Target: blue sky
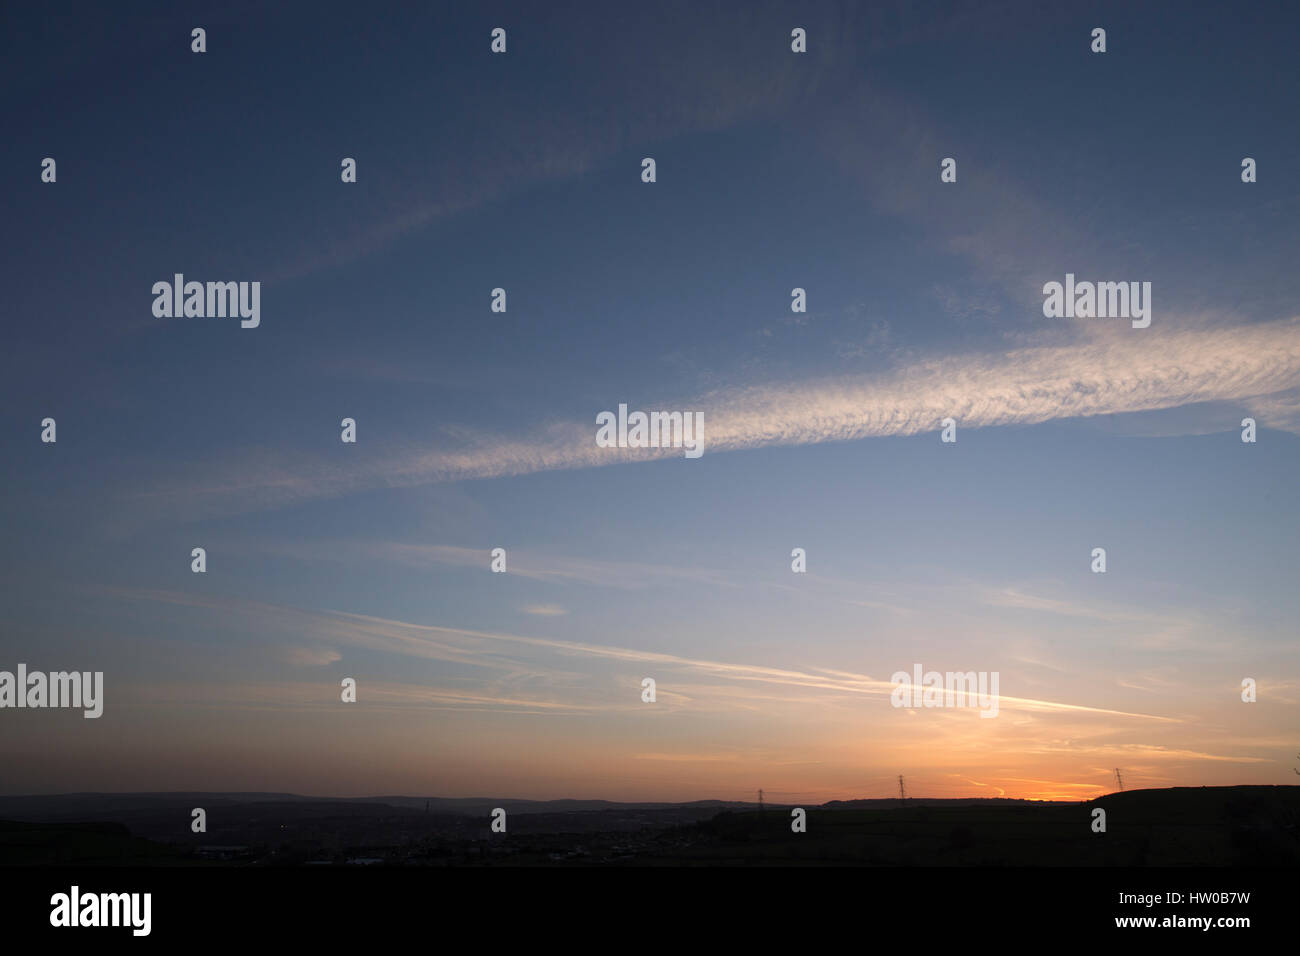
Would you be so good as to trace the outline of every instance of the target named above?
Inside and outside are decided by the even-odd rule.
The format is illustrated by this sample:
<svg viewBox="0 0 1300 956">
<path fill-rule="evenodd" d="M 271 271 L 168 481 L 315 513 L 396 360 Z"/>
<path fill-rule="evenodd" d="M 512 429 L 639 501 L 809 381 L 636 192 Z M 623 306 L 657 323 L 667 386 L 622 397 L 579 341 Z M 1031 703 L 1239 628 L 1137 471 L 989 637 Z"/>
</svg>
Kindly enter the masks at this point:
<svg viewBox="0 0 1300 956">
<path fill-rule="evenodd" d="M 106 715 L 5 711 L 6 790 L 185 789 L 656 799 L 737 798 L 760 787 L 799 799 L 882 795 L 900 771 L 928 795 L 1093 796 L 1117 763 L 1133 785 L 1288 782 L 1297 721 L 1294 475 L 1300 450 L 1300 331 L 1292 8 L 1200 5 L 848 5 L 799 3 L 611 10 L 595 5 L 393 6 L 381 15 L 316 7 L 140 5 L 129 13 L 77 6 L 3 13 L 5 277 L 0 446 L 7 611 L 0 666 L 105 671 Z M 595 415 L 619 405 L 704 411 L 706 453 L 697 460 L 596 448 Z M 1001 672 L 1001 716 L 891 709 L 880 682 L 912 666 Z M 153 317 L 151 286 L 179 271 L 191 280 L 260 280 L 262 321 Z M 1043 317 L 1043 283 L 1078 278 L 1152 282 L 1153 322 Z M 357 705 L 337 700 L 344 676 L 359 680 Z M 509 572 L 488 572 L 492 547 L 508 549 Z M 1259 703 L 1240 702 L 1241 678 L 1260 681 Z M 808 550 L 808 574 L 790 573 L 791 548 Z M 958 421 L 957 444 L 939 442 L 939 419 Z M 207 29 L 208 53 L 190 53 L 191 27 Z M 958 182 L 940 183 L 939 160 L 957 158 Z M 508 30 L 507 54 L 488 52 L 494 26 Z M 341 418 L 357 419 L 358 443 L 339 442 Z M 57 444 L 38 441 L 43 417 L 58 420 Z M 358 182 L 340 183 L 341 158 L 357 158 Z M 808 54 L 789 51 L 794 26 L 808 30 Z M 1244 416 L 1258 419 L 1258 443 L 1239 441 Z M 660 684 L 654 706 L 639 701 L 644 676 Z M 1258 183 L 1240 182 L 1244 156 L 1258 160 Z M 190 573 L 194 546 L 207 548 L 208 572 Z M 1088 570 L 1096 546 L 1108 549 L 1107 574 Z M 1107 29 L 1108 52 L 1089 52 L 1094 26 Z M 793 287 L 807 289 L 808 313 L 790 312 Z M 44 156 L 58 160 L 57 183 L 39 181 Z M 496 286 L 508 290 L 508 312 L 488 310 Z M 656 158 L 658 182 L 640 182 L 644 156 Z"/>
</svg>

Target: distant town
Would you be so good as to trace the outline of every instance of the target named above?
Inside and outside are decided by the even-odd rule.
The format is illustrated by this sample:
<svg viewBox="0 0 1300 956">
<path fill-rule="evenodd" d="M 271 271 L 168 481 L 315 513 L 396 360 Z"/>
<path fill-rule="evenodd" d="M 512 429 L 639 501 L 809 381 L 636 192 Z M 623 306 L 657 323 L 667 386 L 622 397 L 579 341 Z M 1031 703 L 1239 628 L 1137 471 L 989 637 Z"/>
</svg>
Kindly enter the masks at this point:
<svg viewBox="0 0 1300 956">
<path fill-rule="evenodd" d="M 100 865 L 105 866 L 575 866 L 814 865 L 903 866 L 1215 866 L 1300 864 L 1300 786 L 1240 786 L 1127 791 L 1080 803 L 992 799 L 880 799 L 840 801 L 809 807 L 717 801 L 676 804 L 390 797 L 326 799 L 283 794 L 83 794 L 0 798 L 0 866 Z M 806 830 L 797 833 L 790 824 L 797 808 L 806 814 Z M 1101 833 L 1095 827 L 1096 808 L 1105 809 L 1108 825 Z M 194 809 L 203 809 L 203 832 L 193 830 Z"/>
</svg>

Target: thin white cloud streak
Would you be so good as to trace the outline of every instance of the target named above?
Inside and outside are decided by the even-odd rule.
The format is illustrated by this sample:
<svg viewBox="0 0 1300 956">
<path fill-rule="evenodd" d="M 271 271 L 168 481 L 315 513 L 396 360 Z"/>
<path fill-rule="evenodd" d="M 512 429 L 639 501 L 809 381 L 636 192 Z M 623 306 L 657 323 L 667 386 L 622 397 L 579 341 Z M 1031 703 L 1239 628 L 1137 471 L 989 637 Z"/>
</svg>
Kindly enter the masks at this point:
<svg viewBox="0 0 1300 956">
<path fill-rule="evenodd" d="M 588 52 L 570 93 L 577 98 L 572 108 L 557 112 L 549 85 L 515 89 L 505 98 L 489 88 L 459 90 L 458 124 L 467 131 L 461 149 L 429 158 L 429 176 L 399 192 L 381 185 L 382 208 L 396 211 L 367 220 L 343 235 L 311 234 L 296 255 L 274 268 L 264 281 L 278 282 L 344 266 L 419 232 L 421 228 L 548 182 L 564 182 L 610 162 L 630 149 L 648 149 L 681 136 L 729 128 L 766 117 L 784 115 L 806 94 L 835 77 L 834 66 L 842 56 L 860 57 L 863 53 L 831 19 L 820 30 L 822 49 L 817 63 L 799 63 L 797 58 L 767 56 L 768 39 L 760 33 L 731 31 L 729 43 L 721 47 L 712 40 L 716 30 L 727 30 L 725 18 L 711 17 L 691 2 L 620 11 L 621 28 L 631 34 L 662 30 L 667 22 L 689 19 L 698 29 L 675 35 L 671 60 L 658 55 L 653 44 L 610 47 L 604 18 L 579 18 L 563 26 L 565 43 Z"/>
<path fill-rule="evenodd" d="M 532 552 L 521 549 L 512 549 L 509 556 L 509 570 L 511 574 L 536 580 L 558 582 L 572 582 L 628 589 L 644 588 L 665 581 L 689 581 L 717 587 L 739 586 L 730 573 L 704 568 L 678 567 L 640 562 L 604 561 Z M 359 545 L 343 540 L 330 543 L 330 551 L 341 556 L 355 552 L 380 560 L 389 560 L 423 569 L 434 563 L 465 567 L 484 568 L 488 566 L 489 554 L 487 550 L 445 545 L 424 545 L 399 542 L 367 542 Z M 298 551 L 303 558 L 312 559 L 319 557 L 318 548 Z"/>
<path fill-rule="evenodd" d="M 1177 615 L 1132 609 L 1103 604 L 1087 605 L 1029 594 L 1013 587 L 984 590 L 977 598 L 985 605 L 996 607 L 1037 611 L 1110 623 L 1133 623 L 1159 625 L 1165 628 L 1190 628 L 1198 622 L 1192 615 L 1186 614 Z"/>
<path fill-rule="evenodd" d="M 242 710 L 277 711 L 312 709 L 334 712 L 338 703 L 338 684 L 327 680 L 318 682 L 208 683 L 173 683 L 146 685 L 128 685 L 122 689 L 128 700 L 154 705 L 184 704 L 189 707 Z M 535 715 L 579 715 L 608 710 L 607 706 L 586 704 L 550 699 L 468 692 L 463 690 L 362 679 L 358 706 L 366 710 L 414 708 L 440 710 L 485 711 Z"/>
<path fill-rule="evenodd" d="M 842 695 L 889 696 L 896 685 L 861 674 L 836 670 L 832 676 L 782 668 L 688 658 L 666 653 L 591 644 L 581 642 L 413 623 L 336 611 L 309 611 L 226 598 L 147 589 L 114 589 L 110 592 L 120 597 L 235 612 L 260 617 L 269 614 L 278 624 L 297 617 L 301 631 L 327 638 L 334 644 L 344 643 L 373 650 L 431 659 L 453 660 L 470 663 L 488 646 L 506 644 L 575 656 L 688 669 L 722 679 L 833 692 Z M 1169 722 L 1180 722 L 1173 718 L 1013 696 L 997 696 L 1000 706 L 1037 712 L 1093 714 Z M 489 654 L 490 666 L 502 666 L 502 660 Z"/>
<path fill-rule="evenodd" d="M 294 647 L 285 649 L 285 659 L 291 666 L 305 668 L 324 667 L 341 660 L 341 656 L 337 651 L 327 648 L 315 648 Z"/>
<path fill-rule="evenodd" d="M 788 388 L 750 388 L 727 396 L 706 414 L 707 448 L 716 450 L 904 435 L 938 429 L 941 419 L 952 416 L 960 428 L 1039 424 L 1050 420 L 1144 411 L 1210 401 L 1242 401 L 1300 386 L 1300 319 L 1211 331 L 1177 332 L 1141 337 L 1142 330 L 1131 330 L 1132 335 L 1077 346 L 1021 349 L 990 356 L 927 361 L 872 382 L 834 382 Z"/>
<path fill-rule="evenodd" d="M 675 583 L 692 583 L 714 588 L 781 590 L 813 600 L 835 599 L 856 607 L 888 611 L 906 617 L 915 609 L 894 603 L 855 598 L 864 591 L 895 598 L 897 593 L 855 581 L 841 580 L 810 572 L 801 587 L 795 588 L 769 576 L 757 576 L 750 570 L 679 566 L 603 559 L 597 560 L 511 548 L 509 556 L 510 575 L 556 584 L 576 584 L 630 590 L 635 590 Z M 488 549 L 388 541 L 362 541 L 347 539 L 318 539 L 308 544 L 278 541 L 257 541 L 248 546 L 252 550 L 306 561 L 357 562 L 389 562 L 422 570 L 438 564 L 482 570 L 488 566 Z M 915 598 L 924 604 L 933 601 L 931 590 Z"/>
<path fill-rule="evenodd" d="M 990 788 L 998 790 L 1000 797 L 1005 797 L 1006 793 L 1005 789 L 994 785 L 981 782 L 961 774 L 950 774 L 948 775 L 969 783 L 975 786 L 983 788 Z"/>
<path fill-rule="evenodd" d="M 1130 336 L 1075 346 L 1022 349 L 986 356 L 931 360 L 867 381 L 849 378 L 796 384 L 741 387 L 666 406 L 704 411 L 705 453 L 911 435 L 938 429 L 943 418 L 952 417 L 960 428 L 1037 424 L 1053 420 L 1154 410 L 1210 401 L 1245 401 L 1300 386 L 1300 321 L 1295 319 L 1212 331 L 1178 332 L 1144 337 L 1139 329 Z M 567 437 L 558 426 L 524 441 L 509 441 L 458 453 L 432 452 L 389 468 L 397 482 L 486 478 L 680 456 L 679 449 L 598 449 L 591 426 L 571 425 Z"/>
<path fill-rule="evenodd" d="M 736 762 L 742 759 L 740 754 L 730 753 L 713 753 L 699 754 L 677 753 L 652 753 L 631 754 L 631 759 L 635 760 L 692 763 L 698 763 L 715 764 L 721 762 Z"/>
<path fill-rule="evenodd" d="M 530 615 L 547 617 L 568 615 L 568 611 L 564 608 L 558 605 L 542 604 L 527 605 L 522 610 L 523 612 Z"/>
<path fill-rule="evenodd" d="M 1118 751 L 1137 756 L 1162 760 L 1190 760 L 1235 763 L 1269 763 L 1274 762 L 1268 758 L 1248 756 L 1231 756 L 1191 750 L 1168 748 L 1162 746 L 1136 743 L 1118 743 L 1096 746 L 1037 747 L 1025 750 L 1026 754 L 1050 754 L 1057 753 L 1086 754 L 1113 754 Z"/>
<path fill-rule="evenodd" d="M 1015 425 L 1164 409 L 1204 402 L 1235 402 L 1256 410 L 1260 425 L 1300 431 L 1300 418 L 1291 417 L 1289 399 L 1276 397 L 1300 387 L 1300 317 L 1286 320 L 1189 331 L 1129 330 L 1127 334 L 1100 336 L 1086 344 L 1018 349 L 1001 353 L 927 360 L 885 375 L 734 388 L 652 407 L 703 411 L 706 454 L 908 435 L 939 429 L 942 418 L 953 417 L 959 429 Z M 157 510 L 172 501 L 188 514 L 255 510 L 382 488 L 481 479 L 680 457 L 681 449 L 625 449 L 596 447 L 595 409 L 589 423 L 552 424 L 524 438 L 482 441 L 462 449 L 399 453 L 350 469 L 302 461 L 242 463 L 202 483 L 181 481 L 130 495 Z"/>
</svg>

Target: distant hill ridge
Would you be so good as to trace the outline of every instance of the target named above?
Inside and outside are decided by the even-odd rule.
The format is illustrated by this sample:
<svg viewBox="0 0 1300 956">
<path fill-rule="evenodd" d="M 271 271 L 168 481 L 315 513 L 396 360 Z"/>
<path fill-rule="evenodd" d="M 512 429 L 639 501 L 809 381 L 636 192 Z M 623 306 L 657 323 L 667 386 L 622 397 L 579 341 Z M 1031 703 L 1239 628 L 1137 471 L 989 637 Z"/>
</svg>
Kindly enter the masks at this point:
<svg viewBox="0 0 1300 956">
<path fill-rule="evenodd" d="M 355 809 L 366 807 L 389 807 L 409 811 L 449 814 L 480 815 L 500 806 L 511 814 L 617 811 L 627 812 L 683 809 L 755 810 L 759 804 L 745 801 L 703 800 L 678 802 L 625 802 L 578 799 L 537 800 L 513 798 L 466 797 L 456 798 L 390 795 L 359 797 L 326 797 L 274 792 L 224 792 L 180 791 L 109 793 L 87 792 L 39 795 L 0 796 L 0 818 L 14 820 L 106 819 L 116 815 L 176 806 L 214 808 L 219 806 L 285 803 L 345 806 Z M 1017 806 L 1085 805 L 1103 800 L 1108 803 L 1155 804 L 1170 802 L 1189 808 L 1202 804 L 1218 804 L 1230 797 L 1263 797 L 1283 791 L 1300 791 L 1297 785 L 1255 785 L 1223 787 L 1184 787 L 1124 791 L 1080 801 L 1043 801 L 1012 798 L 869 798 L 812 803 L 768 803 L 769 807 L 801 806 L 829 810 L 887 809 L 904 807 Z"/>
</svg>

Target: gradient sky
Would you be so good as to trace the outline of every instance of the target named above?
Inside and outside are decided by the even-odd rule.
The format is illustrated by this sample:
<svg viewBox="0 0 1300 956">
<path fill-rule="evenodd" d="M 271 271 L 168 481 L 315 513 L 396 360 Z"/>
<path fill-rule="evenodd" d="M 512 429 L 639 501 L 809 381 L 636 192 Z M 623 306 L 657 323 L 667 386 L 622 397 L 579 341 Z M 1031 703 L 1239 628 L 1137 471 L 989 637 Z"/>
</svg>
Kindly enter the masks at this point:
<svg viewBox="0 0 1300 956">
<path fill-rule="evenodd" d="M 276 5 L 0 7 L 2 226 L 0 669 L 105 671 L 104 717 L 57 711 L 0 711 L 1 792 L 204 790 L 642 800 L 751 799 L 760 786 L 777 802 L 887 796 L 903 772 L 911 795 L 1085 798 L 1110 790 L 1117 765 L 1128 787 L 1292 783 L 1300 739 L 1296 475 L 1300 457 L 1300 108 L 1294 4 L 1028 4 L 545 4 Z M 597 449 L 594 416 L 618 407 L 704 411 L 704 457 Z M 151 286 L 181 271 L 189 279 L 262 281 L 260 328 L 229 319 L 154 319 Z M 1044 319 L 1042 285 L 1065 277 L 1153 283 L 1151 328 L 1115 319 Z M 1000 671 L 1001 713 L 890 707 L 891 673 L 925 669 Z M 488 572 L 491 548 L 508 549 L 509 573 Z M 939 160 L 957 158 L 958 183 L 939 183 Z M 508 54 L 488 52 L 494 26 L 508 29 Z M 208 53 L 189 52 L 191 27 L 207 28 Z M 939 419 L 958 420 L 957 444 L 939 442 Z M 338 181 L 343 156 L 358 159 L 358 183 Z M 358 420 L 358 444 L 339 442 L 341 418 Z M 1092 27 L 1108 29 L 1108 53 L 1089 52 Z M 794 26 L 808 30 L 808 54 L 789 52 Z M 190 573 L 190 549 L 207 549 L 208 573 Z M 338 701 L 346 676 L 359 680 L 358 704 Z M 1260 422 L 1256 445 L 1239 441 L 1245 415 Z M 1108 573 L 1090 573 L 1092 548 L 1108 549 Z M 808 574 L 790 572 L 791 548 L 807 549 Z M 807 289 L 808 313 L 790 313 L 792 287 Z M 43 157 L 58 160 L 58 183 L 39 182 Z M 44 417 L 58 420 L 58 444 L 39 442 Z M 1258 183 L 1240 182 L 1242 157 L 1258 160 Z M 489 312 L 495 286 L 508 289 L 508 313 Z M 1240 702 L 1243 677 L 1259 681 L 1259 702 Z M 658 182 L 640 182 L 642 157 L 656 158 Z M 639 700 L 645 676 L 658 680 L 658 703 Z"/>
</svg>

